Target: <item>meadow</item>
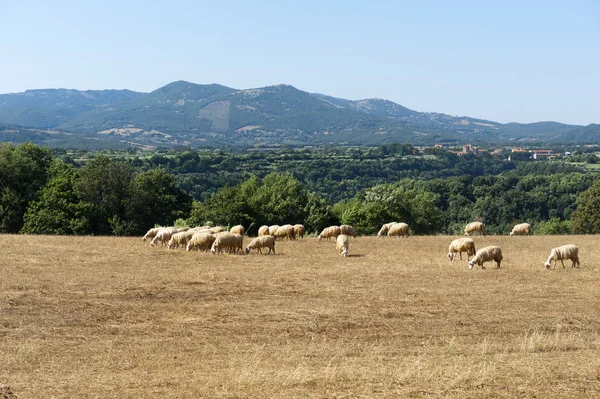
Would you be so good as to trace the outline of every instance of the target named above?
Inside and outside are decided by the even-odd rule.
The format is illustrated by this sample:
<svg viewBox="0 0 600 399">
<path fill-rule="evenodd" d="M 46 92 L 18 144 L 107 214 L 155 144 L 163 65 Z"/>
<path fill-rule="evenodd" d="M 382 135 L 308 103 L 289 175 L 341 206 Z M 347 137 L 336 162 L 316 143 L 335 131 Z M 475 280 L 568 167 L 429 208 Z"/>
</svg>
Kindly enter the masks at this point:
<svg viewBox="0 0 600 399">
<path fill-rule="evenodd" d="M 598 236 L 474 237 L 477 247 L 501 245 L 505 257 L 500 270 L 488 262 L 485 270 L 468 268 L 466 260 L 450 262 L 446 256 L 451 236 L 414 236 L 407 239 L 359 237 L 350 241 L 350 257 L 341 258 L 333 243 L 310 238 L 276 244 L 277 255 L 220 255 L 152 247 L 137 238 L 0 235 L 0 384 L 8 384 L 17 398 L 420 398 L 424 397 L 465 398 L 580 398 L 600 396 L 600 252 Z M 581 267 L 544 269 L 551 247 L 571 243 L 579 245 Z"/>
</svg>

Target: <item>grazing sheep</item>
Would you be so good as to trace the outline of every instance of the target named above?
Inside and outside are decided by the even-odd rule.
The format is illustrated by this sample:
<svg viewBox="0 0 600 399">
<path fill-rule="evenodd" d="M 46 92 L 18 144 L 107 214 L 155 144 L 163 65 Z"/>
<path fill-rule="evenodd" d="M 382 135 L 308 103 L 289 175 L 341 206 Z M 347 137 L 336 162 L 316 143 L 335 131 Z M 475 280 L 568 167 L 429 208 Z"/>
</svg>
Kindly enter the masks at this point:
<svg viewBox="0 0 600 399">
<path fill-rule="evenodd" d="M 468 263 L 471 270 L 475 264 L 481 266 L 482 270 L 486 270 L 482 263 L 489 261 L 495 261 L 497 264 L 497 268 L 500 268 L 500 265 L 503 258 L 501 248 L 497 246 L 488 246 L 477 251 L 473 259 Z"/>
<path fill-rule="evenodd" d="M 216 226 L 209 229 L 213 230 L 216 233 L 220 233 L 225 231 L 225 229 L 221 226 Z"/>
<path fill-rule="evenodd" d="M 377 235 L 379 237 L 387 234 L 390 228 L 395 224 L 397 224 L 397 222 L 389 222 L 391 223 L 384 224 L 379 231 Z"/>
<path fill-rule="evenodd" d="M 340 229 L 341 234 L 349 236 L 351 236 L 355 239 L 357 235 L 354 228 L 352 226 L 348 225 L 342 225 L 341 224 Z"/>
<path fill-rule="evenodd" d="M 510 234 L 510 236 L 519 235 L 527 235 L 527 236 L 531 235 L 531 225 L 527 223 L 522 223 L 514 226 Z"/>
<path fill-rule="evenodd" d="M 235 238 L 228 250 L 228 253 L 232 253 L 232 252 L 236 254 L 240 251 L 243 255 L 244 253 L 243 242 L 244 236 L 240 234 L 233 234 Z"/>
<path fill-rule="evenodd" d="M 216 237 L 210 233 L 206 233 L 206 231 L 201 231 L 193 234 L 192 238 L 188 242 L 186 248 L 186 252 L 194 249 L 206 251 L 211 249 L 212 246 L 216 239 Z"/>
<path fill-rule="evenodd" d="M 239 235 L 235 235 L 228 232 L 222 232 L 217 234 L 216 238 L 211 248 L 211 252 L 214 254 L 218 253 L 222 253 L 224 249 L 229 251 L 236 250 L 239 244 Z"/>
<path fill-rule="evenodd" d="M 293 226 L 289 224 L 285 224 L 287 225 L 280 226 L 276 231 L 274 235 L 277 238 L 283 239 L 286 238 L 290 240 L 295 240 L 295 231 Z"/>
<path fill-rule="evenodd" d="M 233 226 L 230 230 L 230 233 L 235 234 L 239 234 L 243 236 L 245 231 L 243 226 L 241 225 L 235 225 L 237 226 Z"/>
<path fill-rule="evenodd" d="M 176 228 L 176 232 L 178 233 L 183 232 L 190 230 L 190 227 L 184 226 L 186 227 L 182 227 Z"/>
<path fill-rule="evenodd" d="M 467 252 L 467 260 L 469 260 L 469 257 L 476 254 L 475 244 L 472 238 L 460 238 L 452 241 L 450 244 L 448 252 L 448 256 L 451 261 L 455 258 L 455 254 L 459 252 L 460 260 L 462 260 L 462 252 Z"/>
<path fill-rule="evenodd" d="M 407 238 L 409 237 L 410 233 L 408 224 L 404 223 L 395 223 L 389 228 L 388 233 L 388 237 L 397 236 L 403 236 Z"/>
<path fill-rule="evenodd" d="M 560 260 L 563 267 L 565 269 L 564 260 L 572 260 L 572 268 L 579 267 L 580 263 L 578 255 L 578 246 L 571 244 L 568 245 L 565 245 L 552 249 L 549 257 L 545 264 L 546 269 L 550 269 L 551 265 L 551 262 L 554 262 L 553 268 L 555 268 L 557 260 Z"/>
<path fill-rule="evenodd" d="M 160 229 L 158 233 L 156 235 L 151 242 L 151 246 L 155 246 L 159 241 L 161 244 L 161 246 L 166 245 L 171 238 L 172 235 L 176 233 L 176 229 L 172 227 L 167 227 L 169 228 L 164 228 Z"/>
<path fill-rule="evenodd" d="M 172 249 L 177 248 L 181 246 L 182 248 L 185 247 L 194 234 L 194 231 L 190 230 L 180 232 L 173 234 L 167 244 L 168 249 Z"/>
<path fill-rule="evenodd" d="M 465 235 L 469 236 L 474 234 L 477 233 L 481 235 L 485 236 L 485 227 L 483 223 L 479 222 L 473 222 L 468 224 L 465 228 Z"/>
<path fill-rule="evenodd" d="M 336 243 L 336 249 L 340 252 L 341 256 L 345 257 L 348 255 L 349 243 L 349 236 L 344 234 L 341 234 L 337 236 Z"/>
<path fill-rule="evenodd" d="M 269 231 L 269 235 L 270 235 L 274 236 L 277 230 L 280 226 L 278 225 L 272 225 L 268 227 Z"/>
<path fill-rule="evenodd" d="M 261 248 L 269 248 L 267 255 L 271 253 L 271 250 L 275 255 L 275 236 L 266 235 L 265 236 L 261 236 L 253 239 L 246 248 L 246 254 L 248 254 L 251 249 L 256 249 L 262 254 Z"/>
<path fill-rule="evenodd" d="M 293 226 L 294 228 L 295 233 L 296 237 L 303 238 L 305 234 L 305 229 L 303 225 L 301 224 L 297 224 Z"/>
<path fill-rule="evenodd" d="M 325 237 L 328 241 L 332 238 L 337 238 L 341 233 L 340 227 L 338 226 L 329 226 L 331 227 L 324 228 L 317 238 L 318 242 L 319 241 Z"/>
<path fill-rule="evenodd" d="M 263 236 L 267 236 L 270 235 L 269 232 L 269 226 L 263 225 L 258 230 L 258 235 L 259 237 Z"/>
<path fill-rule="evenodd" d="M 150 239 L 154 238 L 159 231 L 160 231 L 161 227 L 156 227 L 158 228 L 153 228 L 149 229 L 142 239 L 145 243 L 146 239 Z"/>
</svg>

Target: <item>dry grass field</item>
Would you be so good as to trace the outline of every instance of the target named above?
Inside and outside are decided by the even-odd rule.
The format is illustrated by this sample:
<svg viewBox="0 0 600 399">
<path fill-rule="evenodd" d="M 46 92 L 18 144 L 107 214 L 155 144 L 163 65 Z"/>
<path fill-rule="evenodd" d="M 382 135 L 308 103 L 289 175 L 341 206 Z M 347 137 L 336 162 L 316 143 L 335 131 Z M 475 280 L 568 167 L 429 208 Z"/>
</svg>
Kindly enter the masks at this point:
<svg viewBox="0 0 600 399">
<path fill-rule="evenodd" d="M 334 242 L 317 242 L 315 238 L 277 243 L 277 255 L 221 255 L 154 248 L 137 238 L 14 236 L 0 235 L 0 384 L 7 384 L 18 398 L 411 398 L 432 397 L 457 398 L 541 398 L 600 397 L 600 238 L 596 236 L 474 237 L 478 248 L 491 244 L 502 246 L 505 259 L 499 271 L 489 262 L 486 270 L 468 269 L 466 261 L 449 262 L 446 255 L 451 236 L 437 236 L 400 239 L 361 237 L 351 240 L 350 258 L 339 257 Z M 544 270 L 544 263 L 552 247 L 571 242 L 580 247 L 581 268 Z"/>
</svg>

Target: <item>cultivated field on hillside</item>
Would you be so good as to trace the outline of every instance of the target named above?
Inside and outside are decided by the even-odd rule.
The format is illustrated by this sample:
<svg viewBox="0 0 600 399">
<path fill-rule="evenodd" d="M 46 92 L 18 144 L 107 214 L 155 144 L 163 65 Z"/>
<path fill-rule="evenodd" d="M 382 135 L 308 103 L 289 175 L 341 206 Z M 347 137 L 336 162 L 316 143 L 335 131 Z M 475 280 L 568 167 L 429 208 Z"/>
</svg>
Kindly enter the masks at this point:
<svg viewBox="0 0 600 399">
<path fill-rule="evenodd" d="M 362 237 L 350 240 L 350 258 L 339 257 L 334 243 L 312 239 L 276 243 L 277 255 L 221 255 L 154 248 L 136 238 L 16 236 L 0 235 L 0 383 L 8 384 L 19 398 L 310 398 L 487 397 L 504 398 L 599 397 L 600 389 L 600 236 L 474 237 L 478 248 L 492 244 L 501 246 L 505 255 L 501 269 L 468 269 L 466 261 L 450 262 L 446 255 L 451 236 L 434 236 L 397 239 Z M 580 247 L 581 269 L 562 268 L 546 271 L 543 265 L 552 247 L 570 243 Z"/>
</svg>

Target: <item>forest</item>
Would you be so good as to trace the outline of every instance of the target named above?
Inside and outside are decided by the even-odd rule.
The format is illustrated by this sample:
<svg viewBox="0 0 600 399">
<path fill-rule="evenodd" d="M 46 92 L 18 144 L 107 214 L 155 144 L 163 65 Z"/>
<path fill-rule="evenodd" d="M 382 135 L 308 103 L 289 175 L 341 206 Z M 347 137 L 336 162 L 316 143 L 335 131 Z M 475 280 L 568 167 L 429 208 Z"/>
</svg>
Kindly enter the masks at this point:
<svg viewBox="0 0 600 399">
<path fill-rule="evenodd" d="M 432 148 L 418 149 L 408 144 L 391 144 L 375 147 L 330 147 L 266 150 L 238 149 L 205 150 L 177 149 L 158 151 L 73 151 L 41 147 L 31 143 L 0 145 L 0 233 L 80 235 L 142 235 L 153 226 L 211 224 L 229 226 L 242 223 L 251 235 L 263 224 L 303 223 L 309 233 L 316 234 L 324 227 L 335 224 L 352 224 L 359 234 L 374 234 L 384 222 L 401 221 L 409 224 L 413 234 L 460 234 L 466 223 L 476 220 L 484 222 L 490 234 L 507 234 L 515 223 L 528 222 L 533 226 L 534 234 L 594 234 L 600 232 L 600 187 L 595 148 L 581 148 L 571 156 L 550 160 L 533 160 L 523 156 L 508 159 L 507 154 L 456 155 L 444 149 Z"/>
</svg>

